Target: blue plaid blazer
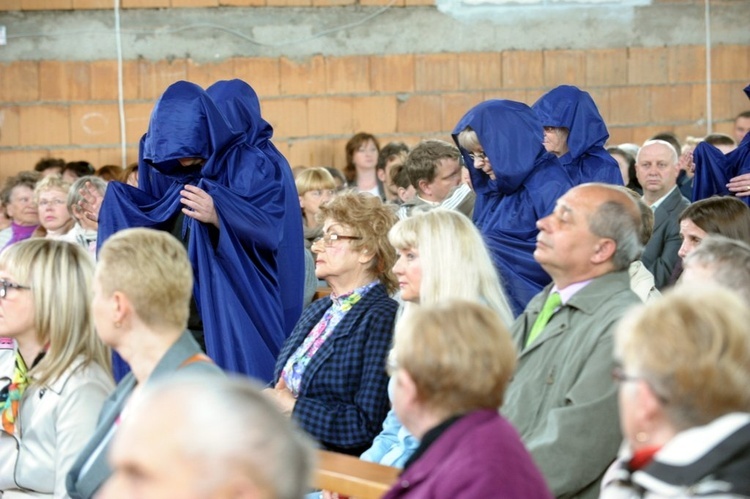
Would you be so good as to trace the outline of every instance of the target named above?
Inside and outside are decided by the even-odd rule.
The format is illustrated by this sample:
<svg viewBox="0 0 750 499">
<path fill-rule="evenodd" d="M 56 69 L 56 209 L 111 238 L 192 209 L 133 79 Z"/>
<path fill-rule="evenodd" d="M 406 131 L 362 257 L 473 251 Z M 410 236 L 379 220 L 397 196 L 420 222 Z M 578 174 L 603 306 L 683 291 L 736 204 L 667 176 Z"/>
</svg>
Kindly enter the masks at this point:
<svg viewBox="0 0 750 499">
<path fill-rule="evenodd" d="M 325 342 L 312 358 L 304 373 L 293 415 L 298 424 L 326 449 L 357 456 L 369 447 L 378 433 L 389 409 L 387 390 L 388 378 L 385 369 L 386 359 L 391 346 L 397 303 L 389 297 L 383 285 L 376 285 L 345 315 Z M 283 345 L 275 366 L 274 382 L 278 382 L 283 366 L 331 305 L 331 299 L 327 297 L 315 301 L 306 308 L 290 336 Z"/>
</svg>

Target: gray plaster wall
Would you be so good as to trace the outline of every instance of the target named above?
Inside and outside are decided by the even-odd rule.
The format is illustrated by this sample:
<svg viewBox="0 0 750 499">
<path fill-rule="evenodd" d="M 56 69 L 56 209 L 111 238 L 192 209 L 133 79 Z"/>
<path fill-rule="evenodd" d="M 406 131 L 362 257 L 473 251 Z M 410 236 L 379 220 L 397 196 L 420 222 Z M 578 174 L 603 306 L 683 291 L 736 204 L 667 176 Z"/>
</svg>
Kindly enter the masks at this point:
<svg viewBox="0 0 750 499">
<path fill-rule="evenodd" d="M 336 56 L 374 54 L 427 53 L 479 51 L 637 47 L 706 44 L 705 11 L 702 3 L 659 3 L 652 5 L 634 5 L 626 1 L 611 5 L 549 4 L 538 6 L 469 6 L 458 4 L 456 0 L 439 0 L 437 7 L 410 7 L 232 8 L 121 10 L 120 17 L 123 58 L 156 60 L 189 57 L 198 62 L 219 61 L 229 57 L 288 57 L 301 60 L 316 54 Z M 0 24 L 7 27 L 8 44 L 0 47 L 0 62 L 47 59 L 72 61 L 111 60 L 117 57 L 114 12 L 110 10 L 79 11 L 8 12 L 0 14 Z M 714 1 L 710 11 L 712 44 L 750 44 L 750 0 Z"/>
</svg>

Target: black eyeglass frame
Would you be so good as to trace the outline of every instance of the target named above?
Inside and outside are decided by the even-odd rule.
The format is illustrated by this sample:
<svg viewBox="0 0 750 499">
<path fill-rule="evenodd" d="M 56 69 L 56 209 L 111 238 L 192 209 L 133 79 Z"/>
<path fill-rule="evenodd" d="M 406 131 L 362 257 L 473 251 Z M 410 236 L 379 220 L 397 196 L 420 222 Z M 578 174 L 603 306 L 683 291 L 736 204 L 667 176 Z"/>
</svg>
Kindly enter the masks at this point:
<svg viewBox="0 0 750 499">
<path fill-rule="evenodd" d="M 7 295 L 8 288 L 14 289 L 25 290 L 29 290 L 32 288 L 25 286 L 19 284 L 13 283 L 4 279 L 0 279 L 0 299 L 4 299 Z"/>
</svg>

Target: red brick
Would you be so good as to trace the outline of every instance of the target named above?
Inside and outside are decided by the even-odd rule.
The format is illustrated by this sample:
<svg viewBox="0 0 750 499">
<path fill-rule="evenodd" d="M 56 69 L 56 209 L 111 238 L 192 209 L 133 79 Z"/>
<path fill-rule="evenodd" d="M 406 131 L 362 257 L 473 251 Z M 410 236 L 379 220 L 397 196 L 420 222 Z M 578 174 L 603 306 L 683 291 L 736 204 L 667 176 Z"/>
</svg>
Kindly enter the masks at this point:
<svg viewBox="0 0 750 499">
<path fill-rule="evenodd" d="M 286 58 L 280 58 L 280 69 L 281 95 L 302 95 L 323 94 L 326 92 L 325 69 L 325 63 L 322 56 L 315 56 L 301 62 Z"/>
<path fill-rule="evenodd" d="M 95 9 L 112 9 L 112 0 L 73 0 L 72 7 L 74 10 Z"/>
<path fill-rule="evenodd" d="M 705 47 L 701 46 L 675 46 L 669 48 L 669 81 L 673 83 L 681 83 L 704 82 L 706 79 L 706 54 Z"/>
<path fill-rule="evenodd" d="M 195 83 L 205 89 L 217 81 L 230 79 L 234 77 L 234 65 L 233 60 L 229 59 L 222 62 L 200 63 L 190 60 L 186 61 L 187 75 L 187 80 Z"/>
<path fill-rule="evenodd" d="M 176 8 L 188 8 L 211 7 L 218 7 L 218 0 L 171 0 L 171 7 Z"/>
<path fill-rule="evenodd" d="M 532 88 L 544 86 L 544 59 L 542 51 L 504 51 L 502 55 L 503 66 L 502 73 L 503 88 Z"/>
<path fill-rule="evenodd" d="M 126 156 L 125 165 L 122 165 L 122 152 L 120 147 L 114 148 L 101 148 L 96 150 L 98 158 L 97 164 L 101 166 L 108 165 L 127 166 L 132 163 L 137 162 L 138 158 L 138 152 L 137 148 L 131 147 L 126 147 Z"/>
<path fill-rule="evenodd" d="M 467 53 L 458 55 L 458 74 L 459 82 L 458 89 L 463 90 L 497 89 L 502 86 L 502 55 L 498 52 L 486 52 L 484 53 Z"/>
<path fill-rule="evenodd" d="M 736 114 L 744 109 L 737 110 L 732 105 L 732 93 L 737 91 L 737 85 L 731 84 L 717 83 L 712 85 L 711 89 L 712 117 L 714 121 L 728 120 L 734 118 Z M 747 99 L 744 102 L 747 107 Z"/>
<path fill-rule="evenodd" d="M 39 69 L 40 73 L 40 100 L 51 101 L 84 101 L 91 99 L 90 76 L 90 68 L 88 63 L 81 62 L 41 61 Z"/>
<path fill-rule="evenodd" d="M 562 84 L 575 85 L 581 87 L 586 85 L 586 70 L 587 68 L 585 52 L 577 50 L 546 50 L 543 55 L 544 63 L 544 78 L 545 86 L 552 88 Z"/>
<path fill-rule="evenodd" d="M 72 0 L 21 0 L 21 10 L 68 10 L 72 9 Z"/>
<path fill-rule="evenodd" d="M 655 135 L 668 132 L 673 133 L 673 127 L 667 124 L 661 125 L 648 124 L 639 126 L 633 128 L 633 136 L 636 144 L 641 144 L 648 140 Z"/>
<path fill-rule="evenodd" d="M 351 134 L 347 134 L 346 138 L 339 139 L 335 139 L 331 141 L 332 146 L 332 150 L 334 154 L 333 159 L 333 165 L 324 165 L 327 166 L 332 166 L 339 169 L 343 172 L 346 165 L 345 145 L 353 134 L 349 133 Z"/>
<path fill-rule="evenodd" d="M 391 134 L 396 132 L 397 116 L 397 99 L 393 94 L 388 96 L 378 96 L 358 97 L 353 100 L 353 121 L 352 130 L 365 130 L 375 135 L 384 134 Z"/>
<path fill-rule="evenodd" d="M 405 0 L 395 0 L 392 5 L 391 2 L 392 0 L 359 0 L 359 4 L 363 6 L 382 6 L 389 5 L 401 7 L 405 6 Z"/>
<path fill-rule="evenodd" d="M 126 141 L 129 144 L 139 144 L 141 138 L 148 130 L 150 116 L 153 109 L 153 103 L 127 103 L 125 106 L 125 119 Z"/>
<path fill-rule="evenodd" d="M 19 143 L 25 146 L 54 145 L 70 145 L 70 130 L 69 109 L 64 106 L 40 105 L 19 108 L 19 120 L 20 126 Z"/>
<path fill-rule="evenodd" d="M 748 77 L 750 73 L 750 46 L 732 45 L 720 45 L 712 48 L 712 77 L 715 81 L 728 80 L 738 80 L 744 87 L 747 83 Z"/>
<path fill-rule="evenodd" d="M 32 170 L 37 161 L 43 157 L 49 156 L 45 149 L 21 150 L 11 150 L 0 150 L 0 185 L 4 185 L 6 179 L 11 177 L 22 171 L 28 170 Z"/>
<path fill-rule="evenodd" d="M 250 84 L 260 98 L 272 96 L 278 96 L 280 92 L 280 71 L 278 59 L 274 58 L 238 58 L 234 59 L 234 77 L 241 79 Z"/>
<path fill-rule="evenodd" d="M 610 89 L 610 116 L 604 116 L 606 122 L 612 125 L 632 125 L 644 123 L 648 121 L 650 113 L 649 114 L 650 101 L 649 94 L 645 88 L 634 86 L 632 87 L 619 87 Z"/>
<path fill-rule="evenodd" d="M 473 107 L 477 104 L 483 101 L 483 93 L 479 92 L 471 93 L 446 93 L 442 95 L 441 130 L 445 132 L 450 133 L 461 118 Z"/>
<path fill-rule="evenodd" d="M 658 86 L 647 88 L 650 93 L 651 111 L 650 118 L 652 122 L 660 123 L 691 120 L 694 112 L 691 105 L 692 99 L 692 87 L 689 85 L 670 85 L 666 86 Z"/>
<path fill-rule="evenodd" d="M 417 91 L 452 91 L 458 89 L 458 54 L 431 54 L 429 55 L 419 55 L 415 56 L 415 83 Z"/>
<path fill-rule="evenodd" d="M 354 5 L 358 2 L 355 0 L 312 0 L 312 6 L 319 7 L 346 6 L 344 5 Z"/>
<path fill-rule="evenodd" d="M 93 61 L 89 64 L 90 70 L 91 100 L 118 100 L 118 86 L 117 61 Z M 123 61 L 123 98 L 127 100 L 137 99 L 139 90 L 138 85 L 138 63 L 134 61 Z"/>
<path fill-rule="evenodd" d="M 617 145 L 625 143 L 633 143 L 633 139 L 632 128 L 628 127 L 609 127 L 608 130 L 610 134 L 610 138 L 607 144 L 609 146 Z"/>
<path fill-rule="evenodd" d="M 0 109 L 0 147 L 11 147 L 19 145 L 19 111 L 18 107 L 12 106 L 2 106 Z"/>
<path fill-rule="evenodd" d="M 270 7 L 276 7 L 297 6 L 311 6 L 312 4 L 311 0 L 266 0 L 266 5 Z"/>
<path fill-rule="evenodd" d="M 262 108 L 264 119 L 274 127 L 274 136 L 278 138 L 305 137 L 308 135 L 308 108 L 306 99 L 272 99 L 263 101 Z"/>
<path fill-rule="evenodd" d="M 403 133 L 426 133 L 441 132 L 441 124 L 442 105 L 440 96 L 428 95 L 424 96 L 416 95 L 398 102 L 398 114 L 397 131 Z"/>
<path fill-rule="evenodd" d="M 120 122 L 117 104 L 103 104 L 95 105 L 87 104 L 85 105 L 74 105 L 70 107 L 71 137 L 71 144 L 76 145 L 112 144 L 120 142 Z"/>
<path fill-rule="evenodd" d="M 34 61 L 23 61 L 0 65 L 0 101 L 17 103 L 20 102 L 31 102 L 39 100 L 39 63 Z"/>
<path fill-rule="evenodd" d="M 622 85 L 627 81 L 628 63 L 628 53 L 626 48 L 618 48 L 616 49 L 586 50 L 585 54 L 586 60 L 586 86 L 589 88 L 599 86 L 611 86 Z"/>
<path fill-rule="evenodd" d="M 659 47 L 660 48 L 630 48 L 628 52 L 628 84 L 654 84 L 667 83 L 669 76 L 669 53 L 668 49 Z"/>
<path fill-rule="evenodd" d="M 348 57 L 330 57 L 325 59 L 326 86 L 328 94 L 355 93 L 366 93 L 370 92 L 369 71 L 369 56 L 350 56 Z"/>
<path fill-rule="evenodd" d="M 141 58 L 138 62 L 139 88 L 139 97 L 142 99 L 156 99 L 161 96 L 168 86 L 178 81 L 188 79 L 187 72 L 187 62 L 183 59 L 177 59 L 169 61 L 161 61 L 151 62 Z"/>
<path fill-rule="evenodd" d="M 435 5 L 435 0 L 406 0 L 405 5 L 408 6 L 430 6 Z"/>
<path fill-rule="evenodd" d="M 371 87 L 373 92 L 413 92 L 415 88 L 414 56 L 410 54 L 404 55 L 396 55 L 374 56 L 370 56 L 370 69 Z"/>
<path fill-rule="evenodd" d="M 295 140 L 290 143 L 289 148 L 289 152 L 287 158 L 291 165 L 299 166 L 301 165 L 310 167 L 319 166 L 328 166 L 332 164 L 334 155 L 333 144 L 330 140 Z"/>
<path fill-rule="evenodd" d="M 21 10 L 21 0 L 3 0 L 0 4 L 0 11 L 14 11 Z"/>
<path fill-rule="evenodd" d="M 510 100 L 518 102 L 528 103 L 528 92 L 524 90 L 492 90 L 483 92 L 483 100 L 492 100 L 496 99 L 505 100 Z M 540 91 L 540 97 L 543 92 Z"/>
<path fill-rule="evenodd" d="M 585 90 L 590 94 L 596 105 L 602 117 L 611 115 L 610 111 L 609 90 L 608 88 L 589 88 Z"/>
<path fill-rule="evenodd" d="M 170 7 L 170 0 L 121 0 L 121 8 L 149 8 Z"/>
<path fill-rule="evenodd" d="M 219 5 L 222 6 L 265 6 L 265 0 L 219 0 Z"/>
<path fill-rule="evenodd" d="M 321 98 L 310 98 L 308 102 L 308 133 L 313 136 L 318 135 L 327 135 L 350 134 L 354 133 L 353 120 L 353 99 L 349 97 L 325 97 Z"/>
<path fill-rule="evenodd" d="M 706 128 L 704 124 L 689 123 L 684 125 L 678 125 L 674 127 L 674 131 L 678 138 L 682 140 L 687 140 L 688 137 L 692 137 L 696 138 L 706 136 Z"/>
</svg>

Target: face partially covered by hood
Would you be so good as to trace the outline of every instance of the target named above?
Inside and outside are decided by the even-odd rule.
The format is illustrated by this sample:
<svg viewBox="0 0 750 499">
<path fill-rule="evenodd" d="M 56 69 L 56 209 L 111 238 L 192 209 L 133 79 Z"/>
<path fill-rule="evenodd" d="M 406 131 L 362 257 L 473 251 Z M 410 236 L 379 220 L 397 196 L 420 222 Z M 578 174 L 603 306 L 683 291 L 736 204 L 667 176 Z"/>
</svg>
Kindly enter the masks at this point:
<svg viewBox="0 0 750 499">
<path fill-rule="evenodd" d="M 567 146 L 572 157 L 576 158 L 580 156 L 593 146 L 603 146 L 609 137 L 605 123 L 594 101 L 588 93 L 573 86 L 563 85 L 551 90 L 542 96 L 532 107 L 540 119 L 542 126 L 549 127 L 567 128 L 569 132 L 567 140 Z"/>
<path fill-rule="evenodd" d="M 495 176 L 498 189 L 505 194 L 517 190 L 532 171 L 538 156 L 546 153 L 543 148 L 543 128 L 535 113 L 525 104 L 507 100 L 490 100 L 479 104 L 470 110 L 459 122 L 451 134 L 458 145 L 458 134 L 468 127 L 475 131 L 485 154 L 489 159 Z M 469 155 L 470 151 L 461 148 L 464 160 L 474 176 L 473 162 Z"/>
<path fill-rule="evenodd" d="M 144 138 L 142 156 L 143 160 L 161 173 L 170 176 L 182 176 L 200 171 L 200 165 L 184 167 L 178 160 L 186 158 L 201 158 L 208 164 L 212 157 L 234 139 L 234 134 L 214 103 L 202 88 L 192 83 L 181 81 L 171 85 L 158 100 L 151 115 L 148 132 Z"/>
</svg>

